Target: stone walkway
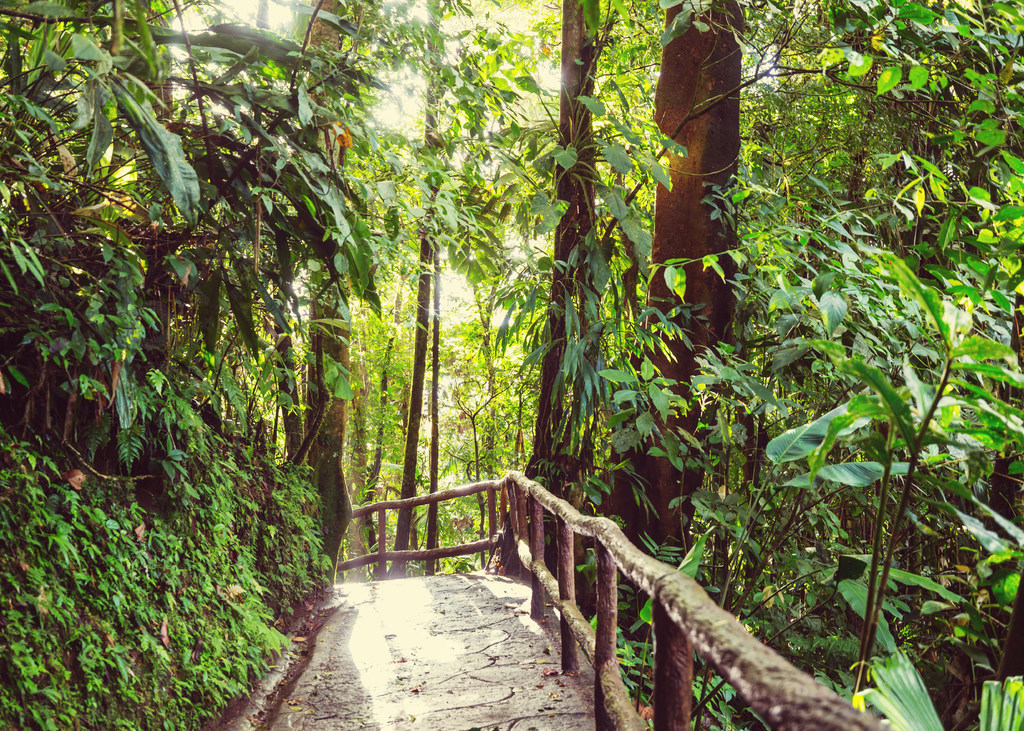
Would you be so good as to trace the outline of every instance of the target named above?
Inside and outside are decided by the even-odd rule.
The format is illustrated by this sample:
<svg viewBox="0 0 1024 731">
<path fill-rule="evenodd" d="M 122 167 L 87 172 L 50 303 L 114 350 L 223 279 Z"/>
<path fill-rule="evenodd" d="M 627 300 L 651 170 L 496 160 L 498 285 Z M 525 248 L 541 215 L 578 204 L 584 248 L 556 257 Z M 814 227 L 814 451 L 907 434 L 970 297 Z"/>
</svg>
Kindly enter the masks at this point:
<svg viewBox="0 0 1024 731">
<path fill-rule="evenodd" d="M 443 731 L 580 729 L 593 727 L 593 674 L 588 665 L 579 676 L 568 677 L 561 675 L 556 617 L 552 614 L 540 625 L 529 618 L 529 589 L 507 578 L 470 573 L 337 586 L 340 602 L 320 632 L 308 664 L 265 729 L 427 729 Z"/>
</svg>

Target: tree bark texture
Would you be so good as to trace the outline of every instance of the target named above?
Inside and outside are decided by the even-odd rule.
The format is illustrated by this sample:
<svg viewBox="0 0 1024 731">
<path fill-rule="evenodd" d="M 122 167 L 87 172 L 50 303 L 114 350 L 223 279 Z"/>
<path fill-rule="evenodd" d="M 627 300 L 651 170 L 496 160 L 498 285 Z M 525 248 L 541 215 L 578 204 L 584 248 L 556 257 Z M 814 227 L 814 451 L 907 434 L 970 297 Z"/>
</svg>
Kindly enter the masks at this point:
<svg viewBox="0 0 1024 731">
<path fill-rule="evenodd" d="M 433 314 L 430 398 L 431 430 L 431 438 L 429 460 L 429 493 L 434 494 L 438 491 L 439 468 L 439 371 L 440 349 L 440 254 L 435 246 L 434 255 L 433 290 Z M 438 538 L 438 507 L 436 503 L 431 503 L 428 508 L 427 535 L 427 550 L 437 548 Z M 427 564 L 427 575 L 433 575 L 435 570 L 435 561 L 431 560 Z"/>
<path fill-rule="evenodd" d="M 739 148 L 739 91 L 742 58 L 733 33 L 742 29 L 742 16 L 738 3 L 730 2 L 699 18 L 711 28 L 703 33 L 694 26 L 664 48 L 655 101 L 655 120 L 662 132 L 687 150 L 685 157 L 672 151 L 668 156 L 671 190 L 659 185 L 656 193 L 655 226 L 651 265 L 656 271 L 672 260 L 685 259 L 686 287 L 683 303 L 659 273 L 653 277 L 647 303 L 667 313 L 682 304 L 681 313 L 673 319 L 687 331 L 693 347 L 678 338 L 669 343 L 669 356 L 656 349 L 646 354 L 664 377 L 678 382 L 677 392 L 691 402 L 687 414 L 670 416 L 667 424 L 658 424 L 661 431 L 682 429 L 696 435 L 701 412 L 689 383 L 697 371 L 696 358 L 707 348 L 728 338 L 735 303 L 730 284 L 701 262 L 705 256 L 719 254 L 734 246 L 737 237 L 726 215 L 712 218 L 716 205 L 703 202 L 715 186 L 725 186 L 735 172 Z M 645 532 L 660 543 L 669 539 L 682 540 L 684 522 L 693 514 L 686 498 L 703 485 L 704 469 L 699 465 L 680 471 L 666 458 L 649 456 L 642 447 L 629 456 L 638 489 L 645 491 L 655 514 L 648 517 L 633 498 L 633 483 L 620 481 L 607 507 L 625 517 L 632 536 Z M 717 261 L 731 279 L 731 258 L 722 255 Z M 667 10 L 667 28 L 685 5 Z M 669 508 L 676 498 L 685 499 Z"/>
<path fill-rule="evenodd" d="M 314 480 L 321 498 L 321 517 L 324 533 L 324 552 L 331 560 L 331 572 L 328 578 L 333 583 L 341 541 L 351 517 L 352 508 L 345 479 L 344 466 L 344 451 L 348 413 L 348 400 L 333 398 L 325 391 L 320 393 L 319 398 L 330 401 L 326 407 L 320 429 L 310 448 L 309 462 L 312 467 Z M 328 331 L 321 327 L 324 354 L 332 359 L 347 371 L 349 363 L 348 332 Z M 340 318 L 340 313 L 327 311 L 326 316 L 330 318 Z"/>
<path fill-rule="evenodd" d="M 591 90 L 593 83 L 591 74 L 594 60 L 593 38 L 587 29 L 579 0 L 563 0 L 561 39 L 561 87 L 559 113 L 559 142 L 565 149 L 575 148 L 578 160 L 570 169 L 556 167 L 556 193 L 558 200 L 567 203 L 567 209 L 556 227 L 547 330 L 549 347 L 542 360 L 540 389 L 532 455 L 525 472 L 532 476 L 542 476 L 557 494 L 561 494 L 562 482 L 569 471 L 566 456 L 560 446 L 566 437 L 564 413 L 565 389 L 560 377 L 567 345 L 566 310 L 574 306 L 573 295 L 577 288 L 579 249 L 592 229 L 594 160 L 591 113 L 578 99 Z"/>
<path fill-rule="evenodd" d="M 281 359 L 282 373 L 278 386 L 280 394 L 287 397 L 291 402 L 291 406 L 282 407 L 282 416 L 285 439 L 285 456 L 289 459 L 295 455 L 301 445 L 303 434 L 299 390 L 295 376 L 297 372 L 295 354 L 292 337 L 275 326 L 275 331 L 278 338 L 276 349 Z"/>
</svg>

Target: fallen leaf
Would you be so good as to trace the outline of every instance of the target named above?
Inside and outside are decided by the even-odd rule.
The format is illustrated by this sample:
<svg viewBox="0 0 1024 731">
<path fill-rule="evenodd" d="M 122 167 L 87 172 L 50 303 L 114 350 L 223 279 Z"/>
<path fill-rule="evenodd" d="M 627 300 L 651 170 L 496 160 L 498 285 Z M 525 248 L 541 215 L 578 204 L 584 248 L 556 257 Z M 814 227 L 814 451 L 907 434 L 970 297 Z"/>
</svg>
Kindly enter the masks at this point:
<svg viewBox="0 0 1024 731">
<path fill-rule="evenodd" d="M 71 178 L 75 178 L 78 173 L 78 168 L 73 155 L 65 145 L 61 144 L 57 146 L 57 151 L 65 173 Z"/>
<path fill-rule="evenodd" d="M 80 469 L 72 469 L 61 474 L 61 479 L 66 480 L 73 489 L 77 491 L 81 491 L 81 485 L 86 476 Z"/>
<path fill-rule="evenodd" d="M 294 637 L 291 642 L 301 643 L 306 642 L 308 638 L 306 637 Z"/>
<path fill-rule="evenodd" d="M 168 630 L 168 621 L 166 615 L 163 619 L 160 629 L 160 638 L 163 645 L 168 649 L 170 644 Z"/>
<path fill-rule="evenodd" d="M 641 719 L 646 720 L 654 720 L 654 711 L 652 707 L 646 706 L 641 706 L 639 713 Z"/>
<path fill-rule="evenodd" d="M 110 389 L 111 404 L 113 402 L 114 395 L 118 387 L 119 383 L 122 366 L 123 365 L 121 361 L 117 361 L 111 365 L 111 375 L 112 381 Z"/>
<path fill-rule="evenodd" d="M 49 598 L 46 593 L 44 586 L 40 591 L 39 595 L 36 597 L 37 609 L 42 619 L 45 621 L 49 613 L 48 605 L 49 603 Z"/>
<path fill-rule="evenodd" d="M 542 673 L 542 677 L 546 677 L 558 675 L 562 672 L 559 670 L 551 668 L 545 669 Z"/>
<path fill-rule="evenodd" d="M 19 561 L 19 565 L 23 572 L 27 572 L 30 570 L 30 566 L 26 563 L 23 561 Z"/>
<path fill-rule="evenodd" d="M 542 689 L 544 687 L 543 684 L 536 684 L 536 686 L 534 686 L 538 689 Z"/>
<path fill-rule="evenodd" d="M 143 539 L 146 527 L 144 522 L 138 526 L 134 528 L 134 532 L 136 535 L 138 540 L 141 542 Z"/>
</svg>

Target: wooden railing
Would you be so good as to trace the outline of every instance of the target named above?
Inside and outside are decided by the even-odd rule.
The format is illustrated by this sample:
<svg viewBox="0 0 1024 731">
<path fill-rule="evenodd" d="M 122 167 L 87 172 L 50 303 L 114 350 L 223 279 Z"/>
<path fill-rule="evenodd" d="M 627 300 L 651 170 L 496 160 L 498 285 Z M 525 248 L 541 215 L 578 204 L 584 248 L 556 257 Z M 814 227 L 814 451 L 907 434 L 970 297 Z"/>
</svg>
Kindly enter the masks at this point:
<svg viewBox="0 0 1024 731">
<path fill-rule="evenodd" d="M 571 672 L 577 669 L 576 644 L 582 647 L 595 668 L 595 708 L 597 729 L 644 729 L 648 726 L 636 713 L 623 684 L 616 657 L 618 596 L 617 583 L 619 571 L 652 599 L 655 646 L 653 710 L 655 731 L 689 730 L 692 699 L 692 667 L 694 650 L 731 685 L 772 729 L 852 730 L 881 728 L 877 718 L 857 710 L 749 634 L 734 616 L 718 606 L 691 577 L 639 551 L 611 520 L 584 516 L 569 504 L 517 472 L 510 472 L 501 482 L 510 494 L 510 517 L 520 559 L 532 576 L 531 616 L 537 620 L 543 616 L 543 589 L 550 595 L 561 616 L 562 669 Z M 593 539 L 597 561 L 596 634 L 580 612 L 574 598 L 573 533 Z M 554 515 L 558 562 L 556 579 L 544 563 L 544 511 Z"/>
<path fill-rule="evenodd" d="M 407 562 L 413 560 L 432 561 L 438 559 L 472 554 L 483 551 L 493 551 L 498 542 L 496 491 L 500 489 L 499 481 L 490 480 L 471 484 L 422 496 L 400 500 L 383 501 L 354 508 L 352 515 L 353 520 L 375 512 L 377 517 L 377 549 L 374 553 L 352 558 L 338 564 L 336 571 L 340 572 L 376 563 L 376 577 L 383 580 L 387 572 L 387 561 Z M 386 511 L 406 509 L 477 494 L 487 491 L 488 519 L 488 538 L 460 545 L 419 550 L 387 551 L 387 528 Z M 500 512 L 505 513 L 504 496 Z"/>
<path fill-rule="evenodd" d="M 508 495 L 508 514 L 519 559 L 532 584 L 531 617 L 537 621 L 544 617 L 544 592 L 548 594 L 559 614 L 563 672 L 577 672 L 580 647 L 595 669 L 595 712 L 597 729 L 647 729 L 647 724 L 636 712 L 623 683 L 616 656 L 619 572 L 652 599 L 654 639 L 654 730 L 682 731 L 690 729 L 694 651 L 736 690 L 752 709 L 773 729 L 853 731 L 882 728 L 877 718 L 858 710 L 753 637 L 733 615 L 718 606 L 695 581 L 682 572 L 639 551 L 613 522 L 605 518 L 584 516 L 569 504 L 518 472 L 509 472 L 502 480 L 482 482 L 411 499 L 374 503 L 353 510 L 353 518 L 376 512 L 378 517 L 378 551 L 338 565 L 340 571 L 377 562 L 377 577 L 384 578 L 386 561 L 429 560 L 493 549 L 499 542 L 495 493 L 500 490 L 502 518 Z M 459 546 L 416 551 L 386 551 L 386 510 L 417 506 L 484 492 L 488 493 L 489 538 Z M 582 615 L 575 601 L 574 533 L 592 539 L 597 557 L 596 632 Z M 553 515 L 557 558 L 556 577 L 544 561 L 545 511 Z"/>
</svg>

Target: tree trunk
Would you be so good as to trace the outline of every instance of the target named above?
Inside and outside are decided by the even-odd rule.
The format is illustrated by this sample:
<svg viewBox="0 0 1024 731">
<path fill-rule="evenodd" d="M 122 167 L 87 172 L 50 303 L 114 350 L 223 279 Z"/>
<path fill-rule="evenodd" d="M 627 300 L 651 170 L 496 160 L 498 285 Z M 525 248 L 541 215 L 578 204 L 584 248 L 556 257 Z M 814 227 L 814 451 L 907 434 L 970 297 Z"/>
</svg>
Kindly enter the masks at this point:
<svg viewBox="0 0 1024 731">
<path fill-rule="evenodd" d="M 414 498 L 416 491 L 416 472 L 423 401 L 423 389 L 425 377 L 429 310 L 430 302 L 430 268 L 433 257 L 431 240 L 423 230 L 420 239 L 420 262 L 421 270 L 418 280 L 416 329 L 415 334 L 411 382 L 409 388 L 407 424 L 400 499 Z M 398 511 L 395 539 L 395 551 L 409 550 L 412 519 L 412 507 Z M 405 563 L 397 561 L 392 566 L 392 576 L 405 576 Z"/>
<path fill-rule="evenodd" d="M 435 258 L 436 245 L 428 229 L 430 221 L 423 219 L 419 232 L 420 246 L 419 258 L 420 266 L 417 294 L 417 309 L 412 378 L 410 393 L 401 493 L 402 500 L 414 497 L 416 489 L 416 471 L 425 374 L 430 300 L 431 268 Z M 428 67 L 424 143 L 436 151 L 444 148 L 439 137 L 436 116 L 438 81 Z M 412 508 L 399 510 L 396 529 L 395 550 L 408 550 L 412 524 Z M 436 34 L 438 26 L 436 1 L 427 3 L 430 22 L 428 48 L 431 58 L 439 51 L 436 44 Z M 405 576 L 405 562 L 396 561 L 393 565 L 391 576 Z M 438 189 L 432 185 L 429 202 L 433 203 Z"/>
<path fill-rule="evenodd" d="M 310 448 L 309 463 L 313 470 L 313 478 L 321 498 L 321 518 L 324 534 L 324 552 L 331 562 L 329 580 L 333 582 L 341 541 L 351 517 L 352 510 L 345 478 L 343 461 L 348 411 L 348 400 L 333 398 L 325 390 L 317 396 L 328 402 L 320 429 Z M 323 352 L 347 371 L 349 363 L 348 331 L 328 330 L 320 326 L 320 336 L 323 341 Z M 325 310 L 326 318 L 338 319 L 342 316 L 337 311 Z"/>
<path fill-rule="evenodd" d="M 439 359 L 440 337 L 440 252 L 435 248 L 434 255 L 433 294 L 433 323 L 431 365 L 430 403 L 431 425 L 431 438 L 429 462 L 430 482 L 429 491 L 432 495 L 438 491 L 439 465 Z M 438 548 L 437 503 L 431 503 L 428 508 L 427 539 L 427 549 Z M 426 574 L 434 575 L 436 562 L 430 559 L 427 563 Z"/>
<path fill-rule="evenodd" d="M 678 339 L 669 343 L 669 356 L 654 348 L 646 353 L 663 377 L 678 382 L 677 392 L 690 401 L 689 410 L 658 425 L 661 430 L 697 432 L 701 413 L 690 383 L 697 370 L 696 358 L 705 349 L 728 337 L 734 305 L 731 285 L 703 263 L 704 256 L 720 254 L 734 245 L 736 237 L 728 215 L 712 217 L 716 205 L 703 202 L 716 186 L 726 186 L 736 169 L 739 146 L 739 91 L 742 58 L 733 33 L 742 30 L 742 13 L 735 1 L 699 18 L 711 28 L 702 32 L 695 26 L 665 46 L 655 101 L 655 118 L 660 130 L 687 150 L 686 157 L 670 152 L 668 159 L 672 190 L 657 186 L 652 270 L 674 260 L 685 259 L 686 288 L 681 313 L 674 318 L 688 333 L 693 347 Z M 655 515 L 648 516 L 637 506 L 630 480 L 619 480 L 606 507 L 624 516 L 632 538 L 646 531 L 658 544 L 670 539 L 681 542 L 693 508 L 687 498 L 704 483 L 704 468 L 694 459 L 686 470 L 676 469 L 667 458 L 650 456 L 642 448 L 629 455 L 634 478 L 643 482 L 636 488 L 645 490 Z M 667 314 L 682 303 L 660 274 L 653 277 L 647 303 Z M 731 279 L 731 258 L 723 255 L 717 262 Z M 669 27 L 684 5 L 668 9 L 665 27 Z"/>
<path fill-rule="evenodd" d="M 358 387 L 355 392 L 351 407 L 352 435 L 350 446 L 351 459 L 349 465 L 348 476 L 350 501 L 353 506 L 366 503 L 367 455 L 367 396 L 369 389 L 369 380 L 365 362 L 366 354 L 362 337 L 360 341 L 359 363 L 352 369 L 358 371 Z M 364 525 L 357 522 L 351 522 L 348 529 L 348 548 L 350 556 L 365 555 L 368 551 L 369 544 L 364 540 Z"/>
<path fill-rule="evenodd" d="M 295 455 L 302 441 L 302 420 L 300 408 L 299 390 L 296 378 L 298 373 L 296 366 L 295 353 L 291 336 L 282 332 L 279 327 L 275 327 L 275 331 L 278 337 L 278 341 L 276 349 L 281 359 L 283 372 L 278 384 L 279 394 L 292 403 L 282 405 L 283 422 L 285 437 L 285 456 L 289 459 Z"/>
<path fill-rule="evenodd" d="M 548 349 L 542 360 L 540 389 L 532 455 L 526 469 L 527 476 L 541 479 L 553 493 L 561 495 L 563 483 L 572 470 L 569 457 L 560 447 L 567 435 L 564 413 L 565 388 L 558 385 L 568 338 L 579 334 L 566 331 L 566 310 L 573 306 L 573 294 L 577 287 L 578 264 L 569 264 L 580 259 L 574 253 L 592 232 L 593 192 L 594 160 L 590 112 L 578 99 L 588 93 L 593 84 L 591 75 L 594 59 L 593 38 L 585 24 L 579 0 L 563 0 L 561 38 L 561 87 L 559 113 L 559 142 L 565 149 L 575 148 L 578 161 L 570 168 L 556 167 L 556 196 L 568 206 L 556 229 L 547 328 Z"/>
</svg>

